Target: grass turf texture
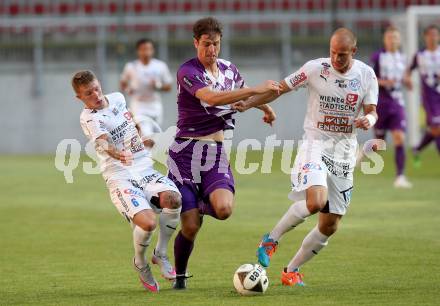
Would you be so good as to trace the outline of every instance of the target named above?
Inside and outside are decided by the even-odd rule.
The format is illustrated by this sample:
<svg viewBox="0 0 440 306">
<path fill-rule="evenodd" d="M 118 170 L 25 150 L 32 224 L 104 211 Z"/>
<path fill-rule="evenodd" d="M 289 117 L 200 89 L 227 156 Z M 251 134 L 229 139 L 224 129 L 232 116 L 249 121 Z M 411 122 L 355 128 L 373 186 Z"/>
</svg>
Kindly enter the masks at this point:
<svg viewBox="0 0 440 306">
<path fill-rule="evenodd" d="M 291 288 L 281 286 L 279 278 L 282 267 L 287 264 L 308 231 L 315 225 L 316 217 L 309 218 L 307 222 L 284 237 L 268 271 L 270 285 L 265 295 L 254 297 L 239 297 L 232 287 L 232 275 L 240 264 L 256 261 L 255 252 L 257 244 L 262 234 L 268 232 L 290 205 L 286 197 L 290 185 L 289 176 L 279 171 L 279 156 L 274 159 L 274 171 L 270 174 L 236 175 L 237 190 L 236 207 L 233 215 L 229 220 L 220 222 L 207 217 L 190 261 L 190 272 L 195 275 L 189 282 L 189 290 L 178 292 L 171 290 L 171 284 L 160 277 L 157 267 L 152 268 L 162 287 L 159 294 L 148 293 L 142 288 L 132 267 L 132 244 L 130 227 L 116 211 L 110 201 L 101 175 L 87 175 L 78 169 L 74 173 L 74 184 L 66 184 L 62 174 L 55 169 L 52 157 L 42 156 L 0 156 L 0 305 L 275 305 L 434 305 L 438 303 L 440 244 L 438 237 L 440 209 L 439 205 L 440 167 L 438 154 L 433 150 L 424 152 L 422 168 L 414 170 L 408 162 L 408 174 L 416 187 L 411 190 L 396 190 L 392 188 L 394 168 L 391 152 L 385 154 L 385 168 L 383 174 L 370 176 L 356 173 L 355 188 L 349 212 L 342 221 L 339 231 L 330 241 L 329 246 L 303 268 L 307 288 Z M 259 161 L 261 156 L 253 153 L 248 161 Z"/>
</svg>

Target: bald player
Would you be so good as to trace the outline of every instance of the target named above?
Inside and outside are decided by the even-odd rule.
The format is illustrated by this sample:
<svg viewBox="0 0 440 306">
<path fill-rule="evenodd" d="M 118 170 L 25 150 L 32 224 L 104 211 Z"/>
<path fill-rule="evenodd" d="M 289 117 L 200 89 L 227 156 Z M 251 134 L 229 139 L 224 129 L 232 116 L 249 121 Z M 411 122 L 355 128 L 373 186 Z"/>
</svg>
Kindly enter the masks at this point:
<svg viewBox="0 0 440 306">
<path fill-rule="evenodd" d="M 264 235 L 257 250 L 257 256 L 260 264 L 267 267 L 282 235 L 304 222 L 311 215 L 319 213 L 318 223 L 305 237 L 299 249 L 282 273 L 281 280 L 283 285 L 294 286 L 304 286 L 303 275 L 299 273 L 300 267 L 315 256 L 323 248 L 328 244 L 329 237 L 336 232 L 339 222 L 348 208 L 353 188 L 353 172 L 357 145 L 356 128 L 368 130 L 377 122 L 376 106 L 378 97 L 378 83 L 373 69 L 362 62 L 352 58 L 357 51 L 355 34 L 345 28 L 340 28 L 333 33 L 330 42 L 330 57 L 312 60 L 303 65 L 299 70 L 280 81 L 280 95 L 304 87 L 308 89 L 309 94 L 304 124 L 303 142 L 299 145 L 291 177 L 292 187 L 289 197 L 294 202 L 271 232 Z M 235 104 L 235 108 L 241 111 L 273 101 L 278 97 L 277 93 L 267 93 Z"/>
</svg>

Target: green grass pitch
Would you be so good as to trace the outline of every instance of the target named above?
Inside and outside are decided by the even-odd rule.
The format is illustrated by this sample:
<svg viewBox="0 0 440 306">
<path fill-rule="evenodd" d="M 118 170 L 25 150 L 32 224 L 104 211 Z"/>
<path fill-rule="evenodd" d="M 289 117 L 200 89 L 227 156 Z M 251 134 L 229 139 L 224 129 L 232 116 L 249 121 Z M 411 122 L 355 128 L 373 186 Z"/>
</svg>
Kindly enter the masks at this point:
<svg viewBox="0 0 440 306">
<path fill-rule="evenodd" d="M 232 275 L 240 264 L 256 261 L 255 250 L 262 233 L 268 232 L 289 206 L 289 201 L 286 197 L 290 184 L 289 176 L 280 172 L 278 156 L 274 161 L 274 172 L 270 174 L 236 175 L 236 208 L 231 218 L 221 222 L 206 217 L 189 265 L 193 278 L 189 280 L 189 289 L 182 292 L 172 291 L 170 283 L 160 278 L 157 266 L 153 269 L 161 285 L 160 294 L 151 294 L 142 288 L 131 265 L 132 245 L 130 228 L 111 203 L 101 175 L 86 175 L 78 169 L 74 173 L 74 184 L 66 184 L 62 174 L 55 169 L 52 156 L 0 156 L 0 305 L 439 305 L 440 274 L 440 198 L 440 165 L 437 151 L 424 151 L 422 168 L 414 170 L 408 162 L 408 174 L 415 186 L 412 190 L 396 190 L 392 187 L 394 167 L 391 152 L 387 152 L 384 172 L 379 175 L 355 174 L 355 188 L 349 212 L 343 219 L 339 230 L 325 249 L 302 269 L 307 286 L 303 288 L 290 288 L 281 286 L 279 276 L 282 268 L 296 251 L 306 233 L 315 225 L 316 217 L 311 218 L 301 226 L 284 237 L 268 271 L 270 285 L 265 295 L 254 297 L 239 297 L 232 287 Z M 251 159 L 259 161 L 259 154 L 254 154 Z"/>
</svg>

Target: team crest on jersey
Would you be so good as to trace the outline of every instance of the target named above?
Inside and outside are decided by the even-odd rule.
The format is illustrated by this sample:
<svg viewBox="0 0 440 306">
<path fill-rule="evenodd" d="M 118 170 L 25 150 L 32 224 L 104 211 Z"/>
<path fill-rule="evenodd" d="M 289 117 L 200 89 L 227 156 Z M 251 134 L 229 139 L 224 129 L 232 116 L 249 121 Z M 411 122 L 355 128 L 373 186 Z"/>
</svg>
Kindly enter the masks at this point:
<svg viewBox="0 0 440 306">
<path fill-rule="evenodd" d="M 124 115 L 125 118 L 130 121 L 132 118 L 132 116 L 130 112 L 125 112 Z"/>
<path fill-rule="evenodd" d="M 105 123 L 103 121 L 99 120 L 98 120 L 100 128 L 101 129 L 105 130 Z"/>
<path fill-rule="evenodd" d="M 119 112 L 117 108 L 113 108 L 112 112 L 115 116 L 118 115 Z"/>
<path fill-rule="evenodd" d="M 349 81 L 349 88 L 354 91 L 356 91 L 360 88 L 361 84 L 359 80 L 358 79 L 354 79 Z"/>
<path fill-rule="evenodd" d="M 329 70 L 330 66 L 329 64 L 324 62 L 325 63 L 321 63 L 321 65 L 323 66 L 322 70 L 321 68 L 320 77 L 326 81 L 327 83 L 327 79 L 330 75 L 330 71 Z"/>
<path fill-rule="evenodd" d="M 357 104 L 358 98 L 358 94 L 354 94 L 351 93 L 347 94 L 346 99 L 345 99 L 347 104 L 352 105 L 350 106 L 355 106 Z"/>
</svg>

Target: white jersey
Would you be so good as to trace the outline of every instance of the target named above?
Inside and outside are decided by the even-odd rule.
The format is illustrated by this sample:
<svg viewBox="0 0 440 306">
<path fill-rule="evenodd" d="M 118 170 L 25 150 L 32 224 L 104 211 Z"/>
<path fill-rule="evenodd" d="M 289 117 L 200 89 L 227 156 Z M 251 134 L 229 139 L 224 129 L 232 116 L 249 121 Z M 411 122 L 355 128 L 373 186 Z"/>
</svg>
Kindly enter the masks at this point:
<svg viewBox="0 0 440 306">
<path fill-rule="evenodd" d="M 115 159 L 110 156 L 103 150 L 97 148 L 97 154 L 103 175 L 106 180 L 111 179 L 125 179 L 130 178 L 135 179 L 143 173 L 146 168 L 152 168 L 153 163 L 149 151 L 145 149 L 144 145 L 141 140 L 133 120 L 130 112 L 127 110 L 125 98 L 121 93 L 117 92 L 105 95 L 108 102 L 108 107 L 98 110 L 88 109 L 84 109 L 80 116 L 80 124 L 85 134 L 90 141 L 94 141 L 99 137 L 103 135 L 107 135 L 110 143 L 115 146 L 118 151 L 130 150 L 133 155 L 133 161 L 131 166 L 125 166 L 120 161 Z"/>
<path fill-rule="evenodd" d="M 296 90 L 302 87 L 307 87 L 309 93 L 307 109 L 304 124 L 304 140 L 309 144 L 313 144 L 311 147 L 313 152 L 319 152 L 329 171 L 338 176 L 347 176 L 352 173 L 355 165 L 357 144 L 356 135 L 356 130 L 353 123 L 362 108 L 362 104 L 377 104 L 378 96 L 378 83 L 374 72 L 372 68 L 360 61 L 354 60 L 353 66 L 344 74 L 339 73 L 332 67 L 330 58 L 322 58 L 308 62 L 296 72 L 287 77 L 285 81 L 291 89 Z"/>
<path fill-rule="evenodd" d="M 130 97 L 132 102 L 155 103 L 160 103 L 161 99 L 160 96 L 155 89 L 154 84 L 160 87 L 164 84 L 172 84 L 172 77 L 168 68 L 165 62 L 153 58 L 146 66 L 139 59 L 126 64 L 122 73 L 121 78 L 122 81 L 127 81 L 130 89 L 134 91 Z"/>
</svg>

